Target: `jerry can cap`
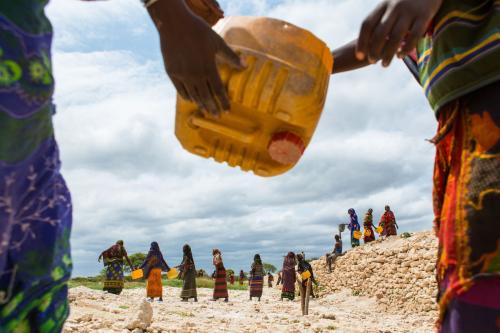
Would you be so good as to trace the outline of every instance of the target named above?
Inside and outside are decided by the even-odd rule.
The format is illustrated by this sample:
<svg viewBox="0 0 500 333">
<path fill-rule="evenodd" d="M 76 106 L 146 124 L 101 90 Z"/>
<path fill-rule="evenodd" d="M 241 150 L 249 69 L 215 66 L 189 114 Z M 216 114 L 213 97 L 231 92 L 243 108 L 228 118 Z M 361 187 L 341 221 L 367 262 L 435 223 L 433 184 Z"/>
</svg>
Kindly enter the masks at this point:
<svg viewBox="0 0 500 333">
<path fill-rule="evenodd" d="M 275 133 L 272 137 L 268 146 L 268 152 L 271 158 L 278 163 L 286 165 L 293 164 L 297 163 L 301 157 L 305 149 L 305 145 L 302 139 L 297 135 L 291 132 L 286 131 L 282 132 Z"/>
</svg>

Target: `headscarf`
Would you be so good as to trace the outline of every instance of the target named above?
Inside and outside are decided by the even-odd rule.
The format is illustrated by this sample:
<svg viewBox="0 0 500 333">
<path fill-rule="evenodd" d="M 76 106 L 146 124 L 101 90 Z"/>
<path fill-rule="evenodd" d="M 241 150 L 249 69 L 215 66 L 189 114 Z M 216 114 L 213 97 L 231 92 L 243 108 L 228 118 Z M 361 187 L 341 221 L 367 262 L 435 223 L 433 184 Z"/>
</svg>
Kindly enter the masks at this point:
<svg viewBox="0 0 500 333">
<path fill-rule="evenodd" d="M 212 250 L 213 256 L 213 265 L 217 267 L 223 269 L 224 267 L 221 252 L 219 249 L 216 248 Z"/>
<path fill-rule="evenodd" d="M 114 260 L 118 259 L 119 260 L 123 260 L 123 258 L 126 254 L 125 248 L 124 248 L 122 239 L 117 241 L 117 242 L 106 250 L 101 253 L 101 256 L 106 260 Z"/>
<path fill-rule="evenodd" d="M 304 256 L 301 254 L 297 254 L 298 266 L 298 271 L 301 273 L 307 270 L 310 270 L 311 267 L 309 263 L 306 262 Z"/>
<path fill-rule="evenodd" d="M 260 256 L 259 254 L 255 254 L 254 259 L 254 264 L 262 265 L 262 261 Z"/>
<path fill-rule="evenodd" d="M 352 208 L 351 207 L 348 211 L 348 212 L 350 216 L 350 222 L 348 226 L 348 227 L 351 231 L 351 233 L 355 230 L 360 230 L 360 226 L 358 222 L 358 218 L 356 213 L 354 209 Z"/>
<path fill-rule="evenodd" d="M 283 264 L 283 271 L 288 270 L 295 269 L 296 260 L 295 259 L 295 255 L 293 252 L 289 252 L 285 258 Z"/>
<path fill-rule="evenodd" d="M 144 272 L 144 277 L 147 279 L 149 276 L 150 271 L 154 268 L 159 268 L 163 271 L 167 271 L 171 269 L 169 267 L 164 259 L 157 242 L 152 242 L 148 254 L 146 258 L 141 266 Z"/>
<path fill-rule="evenodd" d="M 188 244 L 185 244 L 183 247 L 183 252 L 184 256 L 186 256 L 191 262 L 194 266 L 194 261 L 191 248 Z"/>
</svg>

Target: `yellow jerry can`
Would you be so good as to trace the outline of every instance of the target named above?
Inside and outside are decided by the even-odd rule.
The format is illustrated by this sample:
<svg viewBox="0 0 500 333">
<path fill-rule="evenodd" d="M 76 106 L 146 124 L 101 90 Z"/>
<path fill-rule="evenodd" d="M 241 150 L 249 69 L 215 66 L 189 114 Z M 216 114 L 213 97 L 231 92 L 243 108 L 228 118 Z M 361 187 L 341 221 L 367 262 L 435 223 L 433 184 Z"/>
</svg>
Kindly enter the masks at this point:
<svg viewBox="0 0 500 333">
<path fill-rule="evenodd" d="M 301 276 L 302 280 L 306 280 L 311 277 L 311 274 L 309 270 L 307 270 L 303 272 L 302 271 Z"/>
<path fill-rule="evenodd" d="M 360 238 L 361 240 L 362 235 L 361 231 L 356 230 L 353 232 L 353 236 L 354 238 L 359 240 Z"/>
<path fill-rule="evenodd" d="M 381 226 L 379 226 L 375 228 L 375 231 L 379 234 L 381 234 L 383 231 L 383 227 Z"/>
<path fill-rule="evenodd" d="M 169 279 L 173 279 L 177 278 L 179 274 L 176 268 L 171 268 L 167 273 L 167 278 Z"/>
<path fill-rule="evenodd" d="M 229 17 L 219 21 L 214 28 L 234 50 L 240 54 L 247 66 L 244 71 L 238 72 L 223 64 L 219 65 L 219 71 L 228 92 L 231 105 L 231 111 L 216 118 L 201 111 L 195 104 L 178 97 L 177 102 L 175 133 L 182 146 L 190 152 L 206 158 L 212 157 L 216 162 L 224 162 L 233 167 L 238 166 L 245 171 L 251 171 L 260 176 L 273 176 L 281 174 L 292 168 L 299 160 L 312 137 L 323 109 L 333 64 L 333 58 L 326 44 L 308 31 L 281 20 L 262 17 Z"/>
<path fill-rule="evenodd" d="M 141 278 L 144 276 L 143 270 L 142 269 L 138 269 L 131 272 L 131 277 L 133 280 Z"/>
<path fill-rule="evenodd" d="M 364 235 L 365 237 L 369 237 L 372 236 L 372 233 L 370 229 L 365 229 L 364 231 Z"/>
</svg>

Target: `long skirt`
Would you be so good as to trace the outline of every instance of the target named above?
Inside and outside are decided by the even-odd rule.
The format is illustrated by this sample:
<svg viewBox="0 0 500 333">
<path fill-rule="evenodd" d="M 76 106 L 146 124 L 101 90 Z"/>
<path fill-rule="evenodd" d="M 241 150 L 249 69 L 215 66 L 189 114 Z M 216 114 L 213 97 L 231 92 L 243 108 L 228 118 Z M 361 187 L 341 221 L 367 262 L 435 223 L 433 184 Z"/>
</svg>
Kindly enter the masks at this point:
<svg viewBox="0 0 500 333">
<path fill-rule="evenodd" d="M 162 292 L 163 290 L 161 276 L 161 269 L 159 268 L 153 268 L 150 272 L 147 280 L 147 284 L 146 288 L 147 292 L 147 297 L 151 298 L 155 298 L 156 297 L 161 298 L 163 294 Z"/>
<path fill-rule="evenodd" d="M 283 271 L 282 284 L 282 289 L 281 298 L 286 298 L 292 300 L 294 300 L 295 296 L 295 272 L 287 272 Z"/>
<path fill-rule="evenodd" d="M 394 223 L 385 223 L 384 222 L 382 235 L 385 236 L 393 236 L 397 235 L 397 231 L 396 227 Z"/>
<path fill-rule="evenodd" d="M 375 240 L 375 235 L 374 231 L 372 227 L 366 227 L 365 225 L 365 232 L 369 231 L 369 235 L 367 237 L 365 234 L 364 238 L 364 242 L 367 243 L 368 243 Z"/>
<path fill-rule="evenodd" d="M 214 288 L 213 297 L 214 299 L 223 298 L 228 298 L 228 293 L 226 277 L 226 272 L 224 268 L 217 268 L 216 273 L 215 284 Z"/>
<path fill-rule="evenodd" d="M 351 247 L 354 247 L 352 248 L 356 247 L 360 245 L 360 243 L 359 239 L 354 238 L 353 233 L 351 233 Z"/>
<path fill-rule="evenodd" d="M 261 276 L 253 276 L 250 281 L 250 297 L 260 297 L 262 296 L 263 288 L 263 277 Z"/>
<path fill-rule="evenodd" d="M 181 294 L 181 298 L 186 299 L 193 298 L 197 298 L 196 279 L 196 271 L 193 269 L 188 269 L 184 276 L 182 289 Z"/>
<path fill-rule="evenodd" d="M 440 110 L 438 132 L 433 141 L 436 145 L 433 198 L 436 227 L 439 239 L 437 271 L 441 332 L 498 332 L 500 307 L 500 250 L 497 243 L 500 238 L 499 218 L 500 214 L 500 93 L 500 82 L 497 82 L 450 103 Z"/>
<path fill-rule="evenodd" d="M 112 261 L 107 265 L 106 274 L 106 278 L 105 278 L 103 290 L 115 294 L 120 294 L 124 286 L 124 282 L 123 263 L 122 261 Z"/>
<path fill-rule="evenodd" d="M 244 285 L 243 284 L 243 282 L 245 279 L 240 277 L 240 281 L 238 282 L 240 282 L 240 286 Z"/>
</svg>

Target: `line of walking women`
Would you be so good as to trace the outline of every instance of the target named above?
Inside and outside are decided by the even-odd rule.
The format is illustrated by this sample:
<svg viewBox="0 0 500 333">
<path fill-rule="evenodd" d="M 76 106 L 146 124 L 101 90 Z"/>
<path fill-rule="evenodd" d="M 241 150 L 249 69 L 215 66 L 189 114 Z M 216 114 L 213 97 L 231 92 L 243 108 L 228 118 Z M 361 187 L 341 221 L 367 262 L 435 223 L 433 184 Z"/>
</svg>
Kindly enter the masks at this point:
<svg viewBox="0 0 500 333">
<path fill-rule="evenodd" d="M 124 286 L 124 264 L 126 260 L 132 271 L 142 269 L 143 277 L 147 280 L 146 291 L 147 297 L 151 302 L 157 297 L 159 302 L 163 301 L 163 288 L 161 276 L 162 272 L 170 272 L 171 269 L 165 260 L 157 242 L 152 242 L 150 249 L 143 263 L 139 267 L 134 267 L 128 256 L 127 252 L 124 246 L 124 242 L 120 239 L 117 243 L 101 253 L 98 260 L 104 259 L 104 264 L 106 268 L 106 272 L 103 290 L 115 294 L 120 294 Z M 195 263 L 190 246 L 186 243 L 183 247 L 183 259 L 181 264 L 175 267 L 179 270 L 179 278 L 183 280 L 182 290 L 180 296 L 183 302 L 192 299 L 196 302 L 198 301 L 197 294 L 196 278 L 197 274 Z M 213 264 L 215 267 L 214 277 L 215 281 L 212 300 L 224 299 L 227 303 L 229 299 L 227 281 L 227 275 L 223 260 L 221 251 L 218 249 L 213 249 L 212 253 L 213 257 Z M 250 300 L 255 297 L 260 301 L 262 295 L 264 278 L 265 273 L 260 255 L 256 253 L 251 268 L 249 281 L 250 291 Z"/>
</svg>

